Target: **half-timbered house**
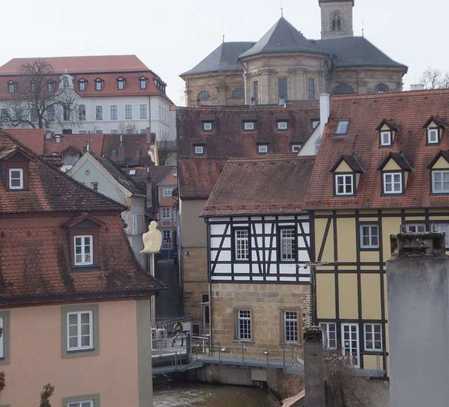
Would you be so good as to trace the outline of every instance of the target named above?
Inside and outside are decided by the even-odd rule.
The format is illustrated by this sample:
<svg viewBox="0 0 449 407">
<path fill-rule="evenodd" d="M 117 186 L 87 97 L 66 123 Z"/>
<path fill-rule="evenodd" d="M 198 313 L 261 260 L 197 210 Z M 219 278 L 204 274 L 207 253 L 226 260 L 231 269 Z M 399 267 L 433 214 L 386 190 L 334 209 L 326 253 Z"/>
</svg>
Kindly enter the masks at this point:
<svg viewBox="0 0 449 407">
<path fill-rule="evenodd" d="M 277 351 L 286 347 L 301 347 L 301 340 L 304 324 L 309 322 L 310 310 L 310 260 L 313 255 L 311 220 L 303 205 L 314 158 L 308 157 L 274 157 L 249 160 L 231 160 L 227 162 L 202 213 L 207 224 L 208 270 L 210 287 L 211 331 L 213 346 L 231 347 L 243 342 L 250 352 Z"/>
<path fill-rule="evenodd" d="M 384 371 L 388 375 L 388 311 L 386 305 L 385 263 L 391 256 L 390 235 L 399 233 L 401 229 L 408 232 L 423 232 L 427 230 L 449 233 L 449 90 L 437 90 L 364 96 L 343 96 L 333 98 L 330 117 L 313 170 L 306 207 L 312 209 L 315 253 L 314 321 L 322 326 L 327 348 L 340 350 L 352 354 L 355 367 Z"/>
</svg>

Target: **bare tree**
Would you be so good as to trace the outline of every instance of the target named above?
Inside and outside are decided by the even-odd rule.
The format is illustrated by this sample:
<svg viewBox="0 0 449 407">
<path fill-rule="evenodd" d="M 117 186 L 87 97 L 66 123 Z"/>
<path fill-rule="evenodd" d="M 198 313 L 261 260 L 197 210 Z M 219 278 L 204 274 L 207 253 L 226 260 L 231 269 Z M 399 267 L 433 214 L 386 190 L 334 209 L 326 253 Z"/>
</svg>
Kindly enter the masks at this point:
<svg viewBox="0 0 449 407">
<path fill-rule="evenodd" d="M 41 396 L 40 407 L 51 407 L 50 401 L 50 397 L 53 395 L 55 388 L 50 384 L 46 384 L 43 388 L 41 392 Z"/>
<path fill-rule="evenodd" d="M 50 122 L 61 120 L 68 121 L 72 121 L 76 107 L 75 103 L 77 99 L 77 95 L 70 86 L 69 79 L 65 76 L 61 76 L 55 73 L 52 66 L 45 60 L 39 59 L 22 66 L 21 71 L 16 80 L 11 80 L 8 84 L 8 89 L 12 99 L 8 103 L 6 107 L 2 109 L 0 117 L 0 125 L 6 125 L 14 127 L 21 126 L 27 126 L 35 128 L 45 128 L 49 126 Z"/>
<path fill-rule="evenodd" d="M 449 73 L 442 73 L 440 70 L 429 68 L 423 73 L 421 81 L 426 89 L 445 89 L 449 88 Z"/>
</svg>

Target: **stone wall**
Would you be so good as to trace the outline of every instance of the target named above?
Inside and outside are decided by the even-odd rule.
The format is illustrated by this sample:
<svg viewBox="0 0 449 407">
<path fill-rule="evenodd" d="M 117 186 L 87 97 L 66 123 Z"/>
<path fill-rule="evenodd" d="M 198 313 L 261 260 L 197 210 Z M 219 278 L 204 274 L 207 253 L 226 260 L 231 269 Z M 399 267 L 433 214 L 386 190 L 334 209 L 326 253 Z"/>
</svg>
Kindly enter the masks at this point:
<svg viewBox="0 0 449 407">
<path fill-rule="evenodd" d="M 264 351 L 269 351 L 273 357 L 282 353 L 282 349 L 289 349 L 302 353 L 302 338 L 304 326 L 309 323 L 311 290 L 309 285 L 255 284 L 212 284 L 212 327 L 213 345 L 221 347 L 225 347 L 229 349 L 237 349 L 241 346 L 236 337 L 236 314 L 238 309 L 248 309 L 252 311 L 252 340 L 244 344 L 247 353 L 262 355 Z M 297 311 L 300 317 L 299 325 L 299 345 L 285 345 L 284 340 L 282 315 L 284 311 Z"/>
</svg>

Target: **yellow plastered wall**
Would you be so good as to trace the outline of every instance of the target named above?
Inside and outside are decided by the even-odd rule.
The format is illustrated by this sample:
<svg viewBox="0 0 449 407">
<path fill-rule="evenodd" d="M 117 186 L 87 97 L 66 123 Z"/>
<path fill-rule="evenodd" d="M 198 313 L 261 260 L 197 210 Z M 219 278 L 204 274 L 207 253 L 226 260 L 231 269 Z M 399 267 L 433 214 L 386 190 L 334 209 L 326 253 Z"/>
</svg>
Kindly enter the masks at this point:
<svg viewBox="0 0 449 407">
<path fill-rule="evenodd" d="M 378 370 L 382 370 L 383 368 L 383 359 L 381 355 L 364 355 L 364 368 L 367 369 Z"/>
<path fill-rule="evenodd" d="M 374 320 L 381 319 L 381 299 L 380 280 L 382 277 L 378 274 L 362 274 L 361 279 L 362 310 L 363 319 Z"/>
<path fill-rule="evenodd" d="M 392 217 L 390 218 L 382 218 L 383 242 L 383 250 L 384 260 L 390 259 L 391 255 L 391 248 L 390 235 L 395 235 L 400 232 L 401 218 L 399 217 Z"/>
<path fill-rule="evenodd" d="M 360 261 L 363 262 L 379 262 L 380 256 L 378 251 L 361 251 L 360 254 Z"/>
<path fill-rule="evenodd" d="M 330 274 L 316 274 L 317 315 L 318 319 L 333 319 L 336 317 L 335 310 L 335 279 L 334 275 Z"/>
<path fill-rule="evenodd" d="M 345 274 L 341 273 L 343 274 L 339 274 L 339 294 L 340 318 L 345 319 L 358 319 L 358 306 L 357 283 L 357 276 L 354 274 Z"/>
<path fill-rule="evenodd" d="M 327 219 L 315 219 L 315 240 L 316 256 L 318 257 L 322 244 L 323 240 L 325 237 L 326 226 L 328 221 Z M 334 249 L 333 226 L 333 222 L 331 222 L 322 257 L 321 262 L 334 262 Z"/>
<path fill-rule="evenodd" d="M 433 169 L 445 169 L 449 168 L 449 163 L 442 157 L 440 157 L 437 161 L 432 168 Z"/>
<path fill-rule="evenodd" d="M 384 296 L 385 312 L 384 310 L 385 315 L 385 319 L 388 320 L 388 291 L 387 280 L 387 276 L 386 274 L 383 276 L 384 280 Z"/>
<path fill-rule="evenodd" d="M 353 172 L 351 168 L 345 161 L 342 161 L 338 166 L 335 171 L 337 173 L 344 173 Z"/>
<path fill-rule="evenodd" d="M 398 165 L 395 160 L 391 159 L 390 159 L 385 166 L 384 165 L 383 171 L 392 171 L 401 170 L 401 169 Z"/>
<path fill-rule="evenodd" d="M 339 237 L 338 242 L 338 262 L 355 262 L 357 253 L 356 252 L 356 225 L 354 219 L 337 219 L 337 237 Z"/>
</svg>

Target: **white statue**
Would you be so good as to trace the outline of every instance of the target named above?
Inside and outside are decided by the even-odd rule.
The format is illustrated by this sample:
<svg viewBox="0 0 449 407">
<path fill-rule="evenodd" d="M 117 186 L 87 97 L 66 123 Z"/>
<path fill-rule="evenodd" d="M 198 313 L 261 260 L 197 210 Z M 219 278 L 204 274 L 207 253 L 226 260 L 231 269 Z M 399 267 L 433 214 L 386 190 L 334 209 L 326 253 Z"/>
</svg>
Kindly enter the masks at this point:
<svg viewBox="0 0 449 407">
<path fill-rule="evenodd" d="M 148 232 L 144 233 L 142 237 L 144 247 L 141 253 L 144 254 L 150 254 L 159 253 L 161 248 L 162 242 L 162 232 L 158 229 L 158 225 L 156 221 L 152 221 L 148 228 Z"/>
</svg>

